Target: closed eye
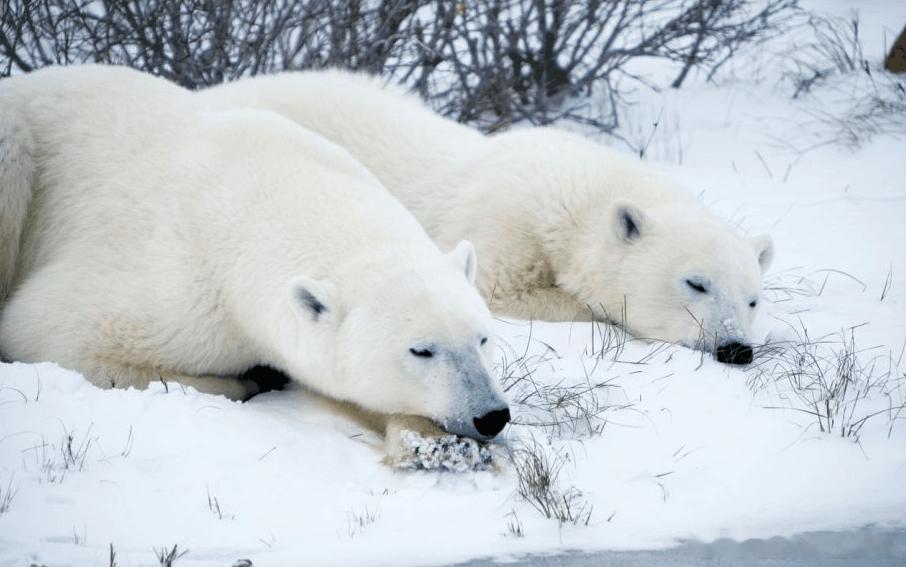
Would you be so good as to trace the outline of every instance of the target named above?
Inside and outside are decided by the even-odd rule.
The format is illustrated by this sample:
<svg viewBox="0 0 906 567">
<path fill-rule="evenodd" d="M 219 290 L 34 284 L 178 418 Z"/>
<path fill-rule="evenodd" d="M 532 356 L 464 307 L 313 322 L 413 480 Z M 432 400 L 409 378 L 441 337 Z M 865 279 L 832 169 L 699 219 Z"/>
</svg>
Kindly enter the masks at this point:
<svg viewBox="0 0 906 567">
<path fill-rule="evenodd" d="M 707 293 L 707 289 L 702 283 L 695 281 L 687 279 L 686 284 L 692 289 L 700 293 Z"/>
<path fill-rule="evenodd" d="M 428 349 L 414 348 L 410 348 L 409 350 L 412 355 L 423 358 L 430 358 L 434 356 L 433 350 Z"/>
</svg>

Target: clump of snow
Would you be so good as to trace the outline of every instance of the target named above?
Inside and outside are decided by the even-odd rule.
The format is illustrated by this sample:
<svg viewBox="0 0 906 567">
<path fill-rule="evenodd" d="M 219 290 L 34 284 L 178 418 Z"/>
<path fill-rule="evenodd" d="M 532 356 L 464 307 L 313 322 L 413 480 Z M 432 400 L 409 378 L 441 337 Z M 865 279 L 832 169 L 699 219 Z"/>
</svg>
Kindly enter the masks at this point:
<svg viewBox="0 0 906 567">
<path fill-rule="evenodd" d="M 394 462 L 396 467 L 405 470 L 434 470 L 458 472 L 495 470 L 500 468 L 500 460 L 492 445 L 480 443 L 473 439 L 451 435 L 436 437 L 425 437 L 414 431 L 405 430 L 401 432 L 401 442 L 405 453 Z"/>
</svg>

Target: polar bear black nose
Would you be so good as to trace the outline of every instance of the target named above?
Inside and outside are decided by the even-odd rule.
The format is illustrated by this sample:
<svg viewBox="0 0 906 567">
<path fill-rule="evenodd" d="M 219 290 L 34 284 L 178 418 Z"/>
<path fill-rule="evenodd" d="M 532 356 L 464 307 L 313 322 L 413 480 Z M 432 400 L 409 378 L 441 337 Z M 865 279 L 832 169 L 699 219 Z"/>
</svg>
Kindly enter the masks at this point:
<svg viewBox="0 0 906 567">
<path fill-rule="evenodd" d="M 494 437 L 499 433 L 510 420 L 510 412 L 508 408 L 492 411 L 483 416 L 474 418 L 473 422 L 478 432 L 482 435 L 488 437 Z"/>
<path fill-rule="evenodd" d="M 737 342 L 734 342 L 719 346 L 716 350 L 716 357 L 719 362 L 739 365 L 743 365 L 751 363 L 753 359 L 753 351 L 751 347 Z"/>
</svg>

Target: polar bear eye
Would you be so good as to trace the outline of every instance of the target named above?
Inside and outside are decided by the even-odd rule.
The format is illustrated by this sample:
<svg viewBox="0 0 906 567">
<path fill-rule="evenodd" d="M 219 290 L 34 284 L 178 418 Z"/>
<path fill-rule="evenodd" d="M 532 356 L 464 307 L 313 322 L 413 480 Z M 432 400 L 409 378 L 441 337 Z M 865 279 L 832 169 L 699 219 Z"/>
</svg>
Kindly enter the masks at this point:
<svg viewBox="0 0 906 567">
<path fill-rule="evenodd" d="M 757 300 L 754 300 L 749 303 L 749 307 L 754 309 L 757 305 L 758 304 Z"/>
<path fill-rule="evenodd" d="M 480 341 L 480 345 L 483 346 L 487 343 L 488 339 L 487 337 L 483 337 Z"/>
<path fill-rule="evenodd" d="M 429 358 L 433 357 L 434 353 L 430 349 L 418 348 L 410 348 L 409 350 L 412 355 L 423 358 Z"/>
<path fill-rule="evenodd" d="M 707 293 L 707 288 L 700 282 L 689 279 L 687 279 L 686 284 L 692 289 L 700 293 Z"/>
</svg>

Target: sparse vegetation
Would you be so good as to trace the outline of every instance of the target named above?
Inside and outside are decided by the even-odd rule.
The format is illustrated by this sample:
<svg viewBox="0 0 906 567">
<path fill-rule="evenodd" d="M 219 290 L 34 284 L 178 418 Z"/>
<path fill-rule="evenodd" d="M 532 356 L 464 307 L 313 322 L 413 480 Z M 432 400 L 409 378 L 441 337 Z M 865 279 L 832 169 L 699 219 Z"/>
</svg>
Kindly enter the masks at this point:
<svg viewBox="0 0 906 567">
<path fill-rule="evenodd" d="M 446 0 L 384 0 L 337 3 L 329 0 L 214 2 L 203 0 L 145 0 L 125 2 L 90 2 L 83 0 L 10 0 L 0 7 L 0 75 L 30 71 L 47 65 L 92 62 L 123 64 L 159 75 L 194 90 L 241 77 L 286 70 L 341 67 L 374 73 L 410 87 L 445 115 L 492 132 L 518 122 L 548 124 L 565 118 L 608 131 L 616 128 L 628 85 L 646 81 L 628 70 L 631 60 L 651 57 L 672 62 L 677 68 L 671 86 L 678 89 L 694 69 L 712 73 L 745 46 L 781 32 L 799 0 L 617 0 L 605 2 L 571 2 L 567 0 L 488 0 L 480 2 L 450 2 Z"/>
<path fill-rule="evenodd" d="M 884 282 L 883 288 L 880 294 L 879 300 L 882 302 L 885 300 L 892 286 L 893 282 L 893 270 L 891 265 Z"/>
<path fill-rule="evenodd" d="M 353 510 L 347 514 L 347 535 L 352 538 L 359 534 L 364 529 L 368 526 L 374 524 L 380 517 L 380 512 L 378 507 L 372 508 L 365 506 L 361 511 Z"/>
<path fill-rule="evenodd" d="M 16 494 L 17 490 L 13 488 L 13 476 L 11 475 L 5 488 L 0 483 L 0 516 L 9 511 L 12 501 Z"/>
<path fill-rule="evenodd" d="M 514 508 L 510 513 L 506 514 L 508 518 L 507 523 L 507 531 L 508 535 L 519 538 L 525 537 L 524 529 L 521 521 L 518 516 Z"/>
<path fill-rule="evenodd" d="M 619 393 L 615 375 L 603 380 L 593 379 L 600 363 L 606 360 L 615 361 L 619 359 L 628 336 L 622 329 L 606 324 L 591 324 L 591 350 L 585 352 L 585 356 L 591 358 L 591 368 L 585 367 L 583 379 L 573 380 L 561 377 L 553 382 L 536 378 L 538 371 L 543 368 L 556 374 L 554 363 L 560 356 L 553 347 L 544 343 L 542 353 L 528 354 L 533 341 L 531 327 L 524 349 L 520 352 L 509 345 L 501 344 L 497 372 L 504 390 L 512 403 L 521 408 L 511 425 L 544 428 L 559 436 L 592 436 L 600 434 L 606 425 L 608 413 L 631 408 L 634 404 L 628 401 L 612 402 L 609 393 Z"/>
<path fill-rule="evenodd" d="M 832 93 L 849 102 L 841 110 L 836 103 L 833 109 L 828 111 L 817 108 L 811 110 L 814 121 L 809 130 L 815 130 L 819 138 L 816 146 L 840 142 L 855 149 L 876 135 L 889 134 L 901 136 L 906 135 L 906 87 L 900 78 L 883 70 L 882 62 L 883 54 L 876 59 L 865 54 L 860 31 L 861 23 L 858 14 L 854 13 L 848 18 L 808 15 L 804 27 L 807 39 L 791 49 L 786 49 L 781 57 L 789 69 L 784 77 L 793 85 L 793 99 L 812 93 L 819 85 L 827 85 Z M 827 81 L 831 77 L 839 77 L 833 86 Z"/>
<path fill-rule="evenodd" d="M 73 541 L 73 545 L 80 546 L 87 546 L 87 527 L 83 527 L 83 532 L 80 534 L 74 525 L 72 531 Z"/>
<path fill-rule="evenodd" d="M 906 82 L 893 76 L 875 78 L 870 69 L 866 67 L 865 72 L 869 85 L 864 94 L 855 96 L 846 112 L 815 112 L 816 118 L 830 128 L 826 139 L 840 142 L 856 149 L 877 135 L 894 135 L 900 137 L 906 136 Z"/>
<path fill-rule="evenodd" d="M 794 329 L 796 340 L 766 345 L 759 349 L 757 363 L 749 371 L 748 384 L 756 391 L 775 389 L 788 403 L 783 406 L 768 406 L 796 411 L 811 416 L 810 424 L 823 432 L 859 441 L 862 429 L 870 420 L 887 420 L 888 435 L 899 422 L 906 419 L 906 375 L 899 370 L 902 360 L 902 352 L 895 358 L 893 353 L 883 351 L 883 347 L 857 348 L 855 338 L 856 327 L 848 329 L 836 337 L 812 338 L 804 325 Z"/>
<path fill-rule="evenodd" d="M 802 267 L 795 267 L 771 275 L 764 283 L 764 293 L 767 299 L 773 303 L 781 303 L 793 301 L 798 299 L 821 296 L 827 286 L 831 283 L 845 281 L 859 287 L 861 292 L 867 291 L 868 287 L 862 280 L 847 272 L 836 269 L 821 269 L 802 274 Z M 801 312 L 797 311 L 793 314 Z"/>
<path fill-rule="evenodd" d="M 154 548 L 154 552 L 159 562 L 160 567 L 172 567 L 176 561 L 186 555 L 189 551 L 188 549 L 180 551 L 178 549 L 178 545 L 176 543 L 170 550 L 166 546 L 159 549 Z"/>
<path fill-rule="evenodd" d="M 517 478 L 517 486 L 516 493 L 546 518 L 557 520 L 561 526 L 565 524 L 580 525 L 588 525 L 593 509 L 578 489 L 572 486 L 565 488 L 560 486 L 559 477 L 563 468 L 570 460 L 566 453 L 559 451 L 549 444 L 545 446 L 533 437 L 528 441 L 521 442 L 521 446 L 511 451 L 511 459 Z"/>
<path fill-rule="evenodd" d="M 41 469 L 43 481 L 50 483 L 62 483 L 68 472 L 85 471 L 87 458 L 91 448 L 96 443 L 97 438 L 91 436 L 92 427 L 90 424 L 85 433 L 80 436 L 75 432 L 71 432 L 65 429 L 59 444 L 48 443 L 43 435 L 39 444 L 25 449 L 22 453 L 31 454 L 35 464 Z"/>
<path fill-rule="evenodd" d="M 231 519 L 235 519 L 235 515 L 225 514 L 222 509 L 219 501 L 216 496 L 212 496 L 209 489 L 207 491 L 207 504 L 209 509 L 219 520 L 223 520 L 224 518 Z"/>
<path fill-rule="evenodd" d="M 784 53 L 783 61 L 791 68 L 785 75 L 794 87 L 793 98 L 797 98 L 809 92 L 817 85 L 834 75 L 845 74 L 864 69 L 869 65 L 864 54 L 860 35 L 861 23 L 857 13 L 853 13 L 849 18 L 819 16 L 809 13 L 803 26 L 807 39 Z"/>
<path fill-rule="evenodd" d="M 90 436 L 92 424 L 88 428 L 85 434 L 78 440 L 76 434 L 66 431 L 61 443 L 62 465 L 65 470 L 75 470 L 80 471 L 84 470 L 86 460 L 90 446 L 96 439 Z"/>
</svg>

